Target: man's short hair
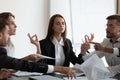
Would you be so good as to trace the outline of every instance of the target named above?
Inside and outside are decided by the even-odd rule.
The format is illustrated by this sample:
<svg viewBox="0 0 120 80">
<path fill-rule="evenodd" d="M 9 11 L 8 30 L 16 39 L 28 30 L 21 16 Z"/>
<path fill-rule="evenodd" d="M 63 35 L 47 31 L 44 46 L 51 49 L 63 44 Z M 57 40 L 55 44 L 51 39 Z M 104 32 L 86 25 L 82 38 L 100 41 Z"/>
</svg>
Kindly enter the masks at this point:
<svg viewBox="0 0 120 80">
<path fill-rule="evenodd" d="M 117 15 L 111 15 L 106 18 L 108 20 L 114 19 L 117 20 L 117 21 L 120 26 L 120 15 L 116 14 Z"/>
<path fill-rule="evenodd" d="M 2 32 L 4 30 L 6 25 L 8 25 L 8 24 L 4 19 L 0 17 L 0 32 Z"/>
</svg>

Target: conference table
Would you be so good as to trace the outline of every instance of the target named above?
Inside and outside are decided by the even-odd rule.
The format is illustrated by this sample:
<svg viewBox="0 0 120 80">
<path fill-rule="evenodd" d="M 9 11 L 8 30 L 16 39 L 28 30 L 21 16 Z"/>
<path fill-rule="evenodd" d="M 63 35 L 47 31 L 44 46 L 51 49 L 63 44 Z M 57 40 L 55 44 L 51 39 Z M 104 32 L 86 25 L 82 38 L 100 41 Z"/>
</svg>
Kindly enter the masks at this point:
<svg viewBox="0 0 120 80">
<path fill-rule="evenodd" d="M 50 74 L 46 74 L 35 76 L 37 75 L 33 76 L 34 75 L 30 76 L 14 76 L 11 78 L 6 79 L 8 80 L 72 80 L 70 79 L 72 78 L 67 79 L 69 78 L 65 75 L 57 74 L 54 73 Z M 76 79 L 72 79 L 73 80 L 88 80 L 86 76 L 84 75 L 79 75 L 81 76 L 77 76 Z"/>
<path fill-rule="evenodd" d="M 71 79 L 63 78 L 56 78 L 58 77 L 51 78 L 53 77 L 47 78 L 48 76 L 47 77 L 45 76 L 44 78 L 40 78 L 43 76 L 30 76 L 28 77 L 13 77 L 6 80 L 71 80 Z M 77 77 L 76 79 L 72 79 L 73 80 L 89 80 L 85 77 Z M 38 77 L 36 78 L 30 78 L 32 77 Z M 46 78 L 45 79 L 45 77 L 46 77 Z"/>
<path fill-rule="evenodd" d="M 52 73 L 54 74 L 48 74 L 36 76 L 23 76 L 19 77 L 15 76 L 11 78 L 5 79 L 8 80 L 88 80 L 86 76 L 85 75 L 77 76 L 76 79 L 68 79 L 68 77 L 63 75 L 56 74 Z M 105 79 L 100 79 L 103 80 L 120 80 L 120 74 L 115 75 L 113 78 Z"/>
</svg>

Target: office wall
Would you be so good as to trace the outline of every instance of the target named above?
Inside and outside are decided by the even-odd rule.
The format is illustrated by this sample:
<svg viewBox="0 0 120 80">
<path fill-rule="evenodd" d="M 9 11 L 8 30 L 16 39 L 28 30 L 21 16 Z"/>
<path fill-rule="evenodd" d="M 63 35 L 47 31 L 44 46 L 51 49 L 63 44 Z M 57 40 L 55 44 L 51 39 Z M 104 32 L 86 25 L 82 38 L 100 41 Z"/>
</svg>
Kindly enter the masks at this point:
<svg viewBox="0 0 120 80">
<path fill-rule="evenodd" d="M 80 39 L 85 37 L 83 36 L 86 34 L 94 33 L 95 38 L 94 39 L 95 42 L 102 42 L 102 41 L 106 36 L 105 27 L 106 29 L 106 21 L 107 23 L 106 17 L 108 17 L 110 15 L 116 14 L 116 6 L 117 8 L 116 2 L 117 4 L 116 0 L 90 0 L 92 1 L 88 0 L 71 0 L 72 19 L 71 23 L 74 25 L 72 25 L 73 29 L 73 43 L 76 44 L 82 43 L 84 42 Z M 80 34 L 79 37 L 76 37 L 76 35 L 77 35 Z"/>
<path fill-rule="evenodd" d="M 49 0 L 0 0 L 0 12 L 12 12 L 16 17 L 16 21 L 18 28 L 17 26 L 17 31 L 15 36 L 12 36 L 12 41 L 14 42 L 15 46 L 15 54 L 16 52 L 15 56 L 19 58 L 29 54 L 32 53 L 34 53 L 36 50 L 34 45 L 30 44 L 29 37 L 28 39 L 27 34 L 28 32 L 32 34 L 30 35 L 37 34 L 39 39 L 43 39 L 45 37 L 47 29 L 47 25 L 49 16 Z"/>
<path fill-rule="evenodd" d="M 71 26 L 71 13 L 70 4 L 70 0 L 50 0 L 50 13 L 49 11 L 50 16 L 54 15 L 55 14 L 60 14 L 65 18 L 67 26 L 67 38 L 71 39 L 72 40 Z"/>
</svg>

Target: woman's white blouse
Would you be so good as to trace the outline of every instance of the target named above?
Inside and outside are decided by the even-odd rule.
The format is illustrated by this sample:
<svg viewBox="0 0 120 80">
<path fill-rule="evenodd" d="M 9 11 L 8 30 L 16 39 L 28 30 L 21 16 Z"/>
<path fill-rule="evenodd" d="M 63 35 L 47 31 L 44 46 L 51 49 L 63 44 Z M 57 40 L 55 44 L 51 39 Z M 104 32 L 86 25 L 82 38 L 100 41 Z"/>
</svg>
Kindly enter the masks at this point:
<svg viewBox="0 0 120 80">
<path fill-rule="evenodd" d="M 63 39 L 62 37 L 61 39 L 58 43 L 58 40 L 54 37 L 52 41 L 55 46 L 55 65 L 60 66 L 62 66 L 64 64 L 65 58 L 64 52 L 63 49 L 64 44 Z"/>
</svg>

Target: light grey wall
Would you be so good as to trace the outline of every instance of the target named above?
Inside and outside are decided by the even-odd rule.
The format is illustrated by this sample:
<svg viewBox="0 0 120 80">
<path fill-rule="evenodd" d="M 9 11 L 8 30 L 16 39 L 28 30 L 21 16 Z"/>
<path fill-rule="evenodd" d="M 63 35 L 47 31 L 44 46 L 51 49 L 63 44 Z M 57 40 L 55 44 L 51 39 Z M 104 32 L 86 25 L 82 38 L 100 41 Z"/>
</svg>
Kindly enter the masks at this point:
<svg viewBox="0 0 120 80">
<path fill-rule="evenodd" d="M 11 12 L 15 15 L 16 19 L 17 27 L 18 25 L 17 29 L 16 36 L 12 36 L 12 41 L 14 42 L 15 46 L 15 56 L 19 58 L 29 54 L 32 53 L 34 53 L 36 50 L 35 45 L 34 47 L 31 43 L 30 45 L 29 37 L 28 39 L 27 34 L 28 32 L 32 34 L 30 35 L 37 34 L 39 39 L 43 39 L 44 38 L 46 34 L 47 28 L 49 17 L 49 0 L 0 0 L 0 12 Z"/>
</svg>

